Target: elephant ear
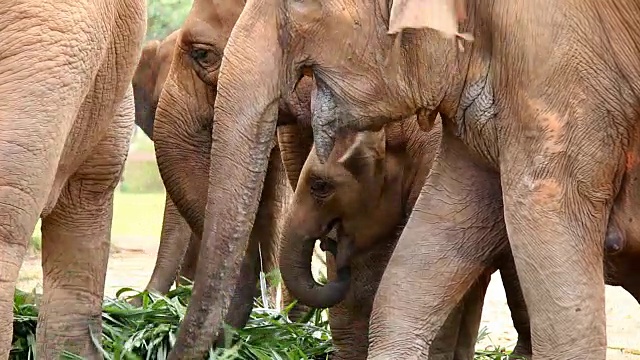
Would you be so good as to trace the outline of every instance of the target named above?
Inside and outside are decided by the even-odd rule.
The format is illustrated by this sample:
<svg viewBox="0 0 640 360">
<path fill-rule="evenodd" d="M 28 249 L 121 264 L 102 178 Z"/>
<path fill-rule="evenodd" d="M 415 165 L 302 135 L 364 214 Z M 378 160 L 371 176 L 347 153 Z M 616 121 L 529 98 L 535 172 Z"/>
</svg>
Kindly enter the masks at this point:
<svg viewBox="0 0 640 360">
<path fill-rule="evenodd" d="M 441 32 L 447 38 L 452 38 L 458 34 L 458 21 L 463 20 L 466 16 L 464 8 L 464 0 L 394 0 L 390 10 L 389 27 L 388 34 L 394 34 L 400 32 L 405 28 L 431 28 Z"/>
<path fill-rule="evenodd" d="M 385 129 L 378 131 L 362 131 L 357 134 L 353 143 L 338 160 L 338 163 L 345 167 L 351 173 L 355 176 L 361 175 L 378 162 L 384 159 L 386 152 L 386 142 Z"/>
<path fill-rule="evenodd" d="M 161 43 L 157 40 L 152 40 L 144 46 L 134 74 L 132 80 L 132 84 L 134 93 L 135 109 L 135 124 L 140 127 L 149 138 L 153 140 L 153 125 L 155 114 L 155 109 L 157 102 L 154 98 L 154 94 L 157 78 L 157 67 L 155 63 Z"/>
</svg>

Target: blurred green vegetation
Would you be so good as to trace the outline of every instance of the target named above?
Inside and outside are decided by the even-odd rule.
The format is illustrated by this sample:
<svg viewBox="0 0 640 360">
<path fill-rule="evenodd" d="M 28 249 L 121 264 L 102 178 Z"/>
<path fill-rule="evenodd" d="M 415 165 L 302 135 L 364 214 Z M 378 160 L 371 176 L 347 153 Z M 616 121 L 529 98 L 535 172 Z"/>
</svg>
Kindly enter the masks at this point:
<svg viewBox="0 0 640 360">
<path fill-rule="evenodd" d="M 159 238 L 161 231 L 163 214 L 164 210 L 165 196 L 164 192 L 143 194 L 127 193 L 120 191 L 116 191 L 114 195 L 114 211 L 112 223 L 112 238 L 129 238 L 133 239 L 138 238 Z M 39 220 L 36 225 L 29 246 L 30 251 L 37 253 L 41 250 L 41 221 Z"/>
<path fill-rule="evenodd" d="M 138 130 L 131 142 L 129 155 L 124 167 L 123 180 L 120 186 L 120 191 L 127 193 L 159 193 L 165 191 L 159 172 L 155 158 L 153 143 L 141 130 Z"/>
<path fill-rule="evenodd" d="M 190 9 L 192 4 L 192 0 L 147 0 L 148 7 L 147 40 L 162 39 L 175 30 L 180 28 Z"/>
</svg>

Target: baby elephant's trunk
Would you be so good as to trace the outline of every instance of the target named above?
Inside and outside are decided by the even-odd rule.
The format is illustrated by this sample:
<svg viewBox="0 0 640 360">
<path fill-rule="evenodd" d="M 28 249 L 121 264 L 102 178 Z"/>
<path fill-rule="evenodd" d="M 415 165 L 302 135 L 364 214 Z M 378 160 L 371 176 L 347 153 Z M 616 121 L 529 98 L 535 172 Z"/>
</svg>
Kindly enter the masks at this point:
<svg viewBox="0 0 640 360">
<path fill-rule="evenodd" d="M 323 286 L 315 281 L 312 274 L 311 263 L 316 237 L 300 234 L 295 227 L 287 226 L 284 236 L 280 259 L 280 268 L 283 280 L 285 285 L 293 297 L 297 299 L 302 304 L 316 308 L 326 308 L 334 306 L 345 298 L 349 289 L 351 278 L 349 263 L 350 251 L 342 246 L 330 246 L 330 251 L 337 255 L 337 278 Z M 342 255 L 338 252 L 343 249 Z"/>
</svg>

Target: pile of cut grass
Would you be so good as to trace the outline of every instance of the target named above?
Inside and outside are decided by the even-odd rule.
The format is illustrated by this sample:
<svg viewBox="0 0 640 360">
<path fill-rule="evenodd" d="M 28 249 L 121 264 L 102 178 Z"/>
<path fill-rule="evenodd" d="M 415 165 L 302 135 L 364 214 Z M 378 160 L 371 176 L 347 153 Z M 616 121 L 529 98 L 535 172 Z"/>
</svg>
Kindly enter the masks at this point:
<svg viewBox="0 0 640 360">
<path fill-rule="evenodd" d="M 115 299 L 105 299 L 103 307 L 103 333 L 100 340 L 96 334 L 93 340 L 102 352 L 105 358 L 111 360 L 165 359 L 176 340 L 177 329 L 185 314 L 187 304 L 191 294 L 191 286 L 181 286 L 164 296 L 137 291 L 127 288 L 120 289 Z M 325 310 L 314 310 L 299 322 L 291 322 L 286 315 L 292 305 L 280 312 L 262 307 L 259 298 L 256 303 L 247 326 L 242 330 L 234 331 L 234 339 L 228 346 L 210 351 L 209 359 L 279 360 L 328 359 L 333 350 Z M 16 289 L 14 303 L 14 323 L 13 346 L 9 359 L 22 360 L 35 359 L 35 335 L 38 312 L 38 295 L 21 291 Z M 493 351 L 484 350 L 476 352 L 476 360 L 487 360 L 510 359 L 504 349 Z M 144 302 L 140 308 L 125 302 L 131 296 L 141 296 Z M 71 353 L 65 353 L 63 357 L 67 359 L 83 359 Z M 480 332 L 479 340 L 486 335 L 486 328 Z M 135 294 L 124 297 L 122 294 L 131 292 Z"/>
</svg>

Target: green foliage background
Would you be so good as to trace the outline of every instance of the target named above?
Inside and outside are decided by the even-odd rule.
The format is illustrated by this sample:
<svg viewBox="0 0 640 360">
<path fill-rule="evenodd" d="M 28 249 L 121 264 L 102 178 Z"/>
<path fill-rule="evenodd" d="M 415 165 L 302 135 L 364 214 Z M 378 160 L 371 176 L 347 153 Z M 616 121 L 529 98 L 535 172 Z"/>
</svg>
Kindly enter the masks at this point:
<svg viewBox="0 0 640 360">
<path fill-rule="evenodd" d="M 192 0 L 147 0 L 148 8 L 147 40 L 162 39 L 181 26 L 192 5 Z"/>
</svg>

